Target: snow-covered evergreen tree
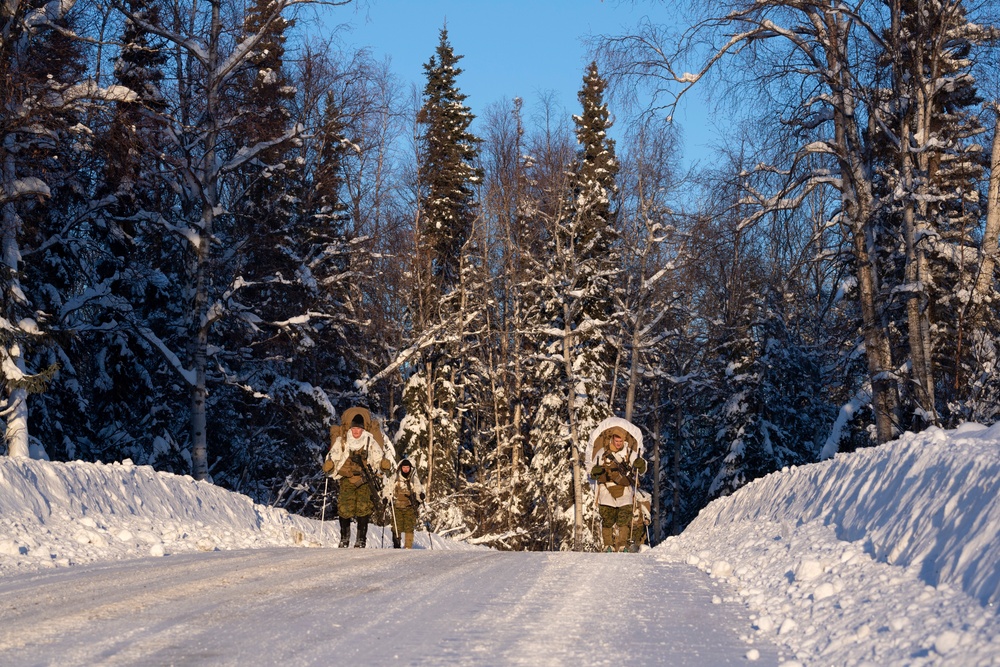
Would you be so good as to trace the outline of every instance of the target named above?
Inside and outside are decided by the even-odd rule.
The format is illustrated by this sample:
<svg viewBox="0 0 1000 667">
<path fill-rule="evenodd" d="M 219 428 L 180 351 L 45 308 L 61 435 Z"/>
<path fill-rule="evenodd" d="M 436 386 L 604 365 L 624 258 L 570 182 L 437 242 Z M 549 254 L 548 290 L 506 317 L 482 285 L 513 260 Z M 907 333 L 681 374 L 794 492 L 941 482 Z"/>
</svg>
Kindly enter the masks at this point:
<svg viewBox="0 0 1000 667">
<path fill-rule="evenodd" d="M 207 413 L 214 406 L 223 414 L 239 415 L 242 402 L 260 402 L 287 390 L 323 397 L 282 372 L 280 366 L 256 363 L 254 346 L 260 339 L 289 331 L 303 314 L 300 298 L 286 298 L 302 283 L 294 273 L 300 262 L 288 259 L 288 247 L 282 244 L 293 203 L 267 181 L 274 173 L 287 172 L 287 150 L 302 129 L 289 121 L 288 105 L 294 92 L 280 66 L 286 11 L 309 0 L 282 0 L 252 5 L 246 13 L 222 0 L 189 7 L 190 21 L 176 21 L 161 16 L 158 24 L 129 7 L 121 7 L 127 19 L 170 45 L 171 65 L 180 75 L 161 119 L 169 125 L 170 144 L 161 152 L 168 166 L 159 173 L 166 187 L 177 194 L 177 203 L 154 218 L 161 231 L 183 243 L 182 252 L 172 258 L 184 267 L 185 289 L 178 294 L 186 315 L 157 327 L 145 327 L 142 334 L 173 368 L 190 393 L 190 445 L 194 477 L 209 477 Z M 238 429 L 239 419 L 222 419 L 235 430 L 212 435 L 217 446 L 250 452 L 257 432 Z M 252 460 L 243 466 L 231 450 L 222 450 L 223 469 L 230 481 L 259 464 Z M 274 308 L 277 298 L 252 299 L 254 289 L 266 293 L 268 286 L 283 294 L 285 308 Z M 246 206 L 256 207 L 254 215 L 261 214 L 260 224 L 247 224 Z M 250 186 L 257 190 L 251 201 L 239 198 Z M 271 372 L 275 383 L 268 385 L 261 373 Z M 273 434 L 273 427 L 266 423 L 260 427 Z M 209 382 L 219 389 L 209 396 Z"/>
<path fill-rule="evenodd" d="M 436 53 L 424 66 L 427 82 L 424 88 L 423 103 L 417 119 L 422 128 L 420 160 L 421 188 L 421 242 L 430 256 L 431 277 L 427 307 L 433 311 L 459 280 L 460 264 L 475 214 L 474 186 L 481 180 L 482 174 L 476 164 L 479 139 L 468 131 L 474 117 L 457 85 L 457 77 L 463 72 L 457 65 L 462 56 L 456 56 L 448 39 L 447 29 L 442 29 Z"/>
<path fill-rule="evenodd" d="M 89 107 L 87 123 L 94 137 L 86 152 L 92 164 L 76 171 L 93 175 L 82 192 L 91 198 L 76 214 L 80 221 L 73 242 L 89 244 L 76 266 L 75 287 L 63 292 L 59 326 L 70 334 L 66 350 L 45 352 L 62 366 L 53 386 L 32 408 L 32 417 L 58 457 L 91 460 L 127 459 L 186 474 L 191 466 L 175 436 L 184 408 L 168 387 L 174 378 L 169 367 L 139 331 L 178 314 L 170 309 L 170 283 L 181 267 L 165 259 L 164 243 L 154 216 L 173 205 L 174 196 L 162 188 L 156 174 L 162 165 L 159 156 L 165 144 L 164 125 L 157 115 L 166 108 L 162 87 L 166 59 L 162 41 L 127 19 L 120 37 L 121 48 L 113 58 L 113 83 L 121 93 L 102 108 Z M 134 0 L 126 5 L 146 19 L 158 21 L 160 6 L 141 0 Z"/>
<path fill-rule="evenodd" d="M 428 400 L 433 401 L 424 412 L 431 417 L 425 453 L 421 458 L 428 468 L 421 471 L 430 497 L 454 491 L 460 478 L 462 452 L 460 404 L 463 400 L 466 369 L 461 353 L 466 344 L 471 309 L 476 306 L 469 298 L 471 274 L 462 270 L 469 268 L 469 241 L 476 209 L 474 189 L 483 176 L 476 164 L 479 140 L 468 129 L 474 117 L 464 102 L 466 96 L 459 91 L 456 79 L 462 70 L 456 66 L 461 57 L 454 54 L 446 29 L 442 29 L 436 53 L 424 67 L 427 79 L 421 107 L 417 119 L 421 132 L 418 159 L 418 220 L 414 294 L 410 310 L 414 339 L 422 339 L 423 358 L 415 367 L 429 387 Z"/>
<path fill-rule="evenodd" d="M 89 251 L 79 229 L 88 206 L 86 179 L 94 165 L 87 158 L 92 132 L 86 123 L 86 108 L 92 103 L 127 91 L 105 90 L 85 78 L 84 47 L 74 36 L 74 2 L 50 3 L 14 0 L 0 7 L 0 186 L 2 221 L 0 236 L 0 375 L 3 389 L 0 411 L 6 423 L 5 439 L 9 455 L 26 457 L 33 453 L 46 455 L 28 432 L 29 394 L 43 390 L 57 369 L 53 359 L 64 365 L 60 343 L 49 336 L 60 328 L 61 309 L 81 287 L 79 267 Z M 47 340 L 54 345 L 46 349 L 39 345 Z"/>
<path fill-rule="evenodd" d="M 585 532 L 585 508 L 589 508 L 584 488 L 588 471 L 582 469 L 581 456 L 591 430 L 612 412 L 608 403 L 613 355 L 607 342 L 612 318 L 612 278 L 619 266 L 616 245 L 619 234 L 612 201 L 617 190 L 615 179 L 618 169 L 613 140 L 606 136 L 611 123 L 603 96 L 605 85 L 593 63 L 588 67 L 579 96 L 583 112 L 574 117 L 578 147 L 576 159 L 570 168 L 562 201 L 551 218 L 549 255 L 541 263 L 543 270 L 534 282 L 531 320 L 537 358 L 532 383 L 539 394 L 529 438 L 534 449 L 532 463 L 536 521 L 547 527 L 551 547 L 561 549 L 583 549 L 591 540 Z"/>
<path fill-rule="evenodd" d="M 975 286 L 980 276 L 979 244 L 991 242 L 980 237 L 983 214 L 980 192 L 987 155 L 979 141 L 985 131 L 978 117 L 981 100 L 972 71 L 974 47 L 990 39 L 988 31 L 969 22 L 963 0 L 907 0 L 900 3 L 896 21 L 899 28 L 894 85 L 903 110 L 900 138 L 908 150 L 898 150 L 898 184 L 911 196 L 900 201 L 904 231 L 910 216 L 913 238 L 911 254 L 916 254 L 917 266 L 902 278 L 905 285 L 920 284 L 923 290 L 907 290 L 909 310 L 915 306 L 922 316 L 919 321 L 911 315 L 908 330 L 917 320 L 925 330 L 919 338 L 924 348 L 926 380 L 913 371 L 920 355 L 913 354 L 911 386 L 926 385 L 927 401 L 935 400 L 929 408 L 920 401 L 921 391 L 909 391 L 916 399 L 917 424 L 938 418 L 952 425 L 966 418 L 963 405 L 968 389 L 963 379 L 977 375 L 976 363 L 965 357 L 977 337 L 995 335 L 999 327 L 995 315 L 975 301 Z"/>
</svg>

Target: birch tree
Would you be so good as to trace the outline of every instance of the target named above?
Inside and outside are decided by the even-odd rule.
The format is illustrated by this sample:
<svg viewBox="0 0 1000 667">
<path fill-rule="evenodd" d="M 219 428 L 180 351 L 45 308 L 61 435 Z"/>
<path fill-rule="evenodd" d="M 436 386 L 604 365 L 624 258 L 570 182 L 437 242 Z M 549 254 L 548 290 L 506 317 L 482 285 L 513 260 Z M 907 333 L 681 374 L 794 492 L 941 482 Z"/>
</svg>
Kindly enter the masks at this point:
<svg viewBox="0 0 1000 667">
<path fill-rule="evenodd" d="M 816 93 L 800 98 L 781 97 L 787 104 L 783 120 L 804 138 L 788 161 L 792 166 L 808 166 L 794 176 L 786 167 L 768 166 L 791 174 L 778 194 L 761 196 L 762 210 L 771 211 L 793 207 L 815 188 L 832 187 L 838 191 L 842 205 L 838 219 L 851 252 L 874 411 L 877 441 L 884 442 L 896 436 L 899 420 L 899 395 L 897 367 L 891 348 L 873 242 L 875 215 L 880 204 L 874 190 L 871 146 L 865 139 L 884 122 L 885 111 L 867 79 L 866 60 L 884 51 L 885 17 L 878 9 L 862 14 L 845 5 L 797 0 L 766 0 L 755 2 L 713 3 L 702 8 L 707 16 L 679 38 L 680 49 L 671 48 L 666 30 L 649 24 L 638 34 L 604 41 L 604 50 L 618 76 L 651 82 L 674 99 L 663 102 L 669 107 L 694 84 L 729 60 L 746 72 L 745 81 L 766 89 L 795 83 Z M 711 45 L 693 73 L 683 71 L 681 53 L 693 54 L 702 43 Z M 822 162 L 806 162 L 809 156 L 823 156 Z"/>
<path fill-rule="evenodd" d="M 303 129 L 296 124 L 277 134 L 258 141 L 235 134 L 241 109 L 227 104 L 227 95 L 247 65 L 260 54 L 260 44 L 273 36 L 273 28 L 289 13 L 306 4 L 344 5 L 348 1 L 319 3 L 312 0 L 279 0 L 258 7 L 253 22 L 244 22 L 242 12 L 233 12 L 226 0 L 178 0 L 164 10 L 161 23 L 155 24 L 122 3 L 116 6 L 131 22 L 168 43 L 177 79 L 173 104 L 164 115 L 172 145 L 168 148 L 168 186 L 178 193 L 180 216 L 161 214 L 155 218 L 165 233 L 174 234 L 186 244 L 186 259 L 188 316 L 185 330 L 171 340 L 147 327 L 143 332 L 152 345 L 159 349 L 189 389 L 192 474 L 197 479 L 209 479 L 207 402 L 209 370 L 222 348 L 211 343 L 213 329 L 223 316 L 253 329 L 261 319 L 239 301 L 239 292 L 248 285 L 241 275 L 221 276 L 212 272 L 221 254 L 231 250 L 220 246 L 220 222 L 226 224 L 225 194 L 240 168 L 264 157 L 270 149 L 293 140 Z"/>
</svg>

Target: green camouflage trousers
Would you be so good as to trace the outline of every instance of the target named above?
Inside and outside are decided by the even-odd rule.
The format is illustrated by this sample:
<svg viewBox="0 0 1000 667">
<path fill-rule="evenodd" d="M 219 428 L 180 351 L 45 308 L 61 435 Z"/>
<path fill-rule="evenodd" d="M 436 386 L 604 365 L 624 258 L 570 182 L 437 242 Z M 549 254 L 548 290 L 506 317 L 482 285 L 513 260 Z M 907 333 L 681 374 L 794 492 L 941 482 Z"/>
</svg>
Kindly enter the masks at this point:
<svg viewBox="0 0 1000 667">
<path fill-rule="evenodd" d="M 394 509 L 394 514 L 393 533 L 398 536 L 403 533 L 413 533 L 415 529 L 416 515 L 415 507 L 402 507 L 396 506 Z"/>
<path fill-rule="evenodd" d="M 372 515 L 374 508 L 368 483 L 356 487 L 346 479 L 341 479 L 338 501 L 338 512 L 340 517 L 347 518 L 353 518 Z"/>
<path fill-rule="evenodd" d="M 629 505 L 622 507 L 615 507 L 607 505 L 599 505 L 599 514 L 601 519 L 602 525 L 608 527 L 616 525 L 627 528 L 632 520 L 632 507 Z"/>
<path fill-rule="evenodd" d="M 617 525 L 619 538 L 615 542 L 616 546 L 620 546 L 629 542 L 635 544 L 641 544 L 645 536 L 645 525 L 640 518 L 633 519 L 632 506 L 616 507 L 605 505 L 599 505 L 599 513 L 604 533 L 603 538 L 606 546 L 611 546 L 610 537 L 615 526 Z M 623 539 L 628 533 L 631 524 L 631 533 L 628 540 Z"/>
</svg>

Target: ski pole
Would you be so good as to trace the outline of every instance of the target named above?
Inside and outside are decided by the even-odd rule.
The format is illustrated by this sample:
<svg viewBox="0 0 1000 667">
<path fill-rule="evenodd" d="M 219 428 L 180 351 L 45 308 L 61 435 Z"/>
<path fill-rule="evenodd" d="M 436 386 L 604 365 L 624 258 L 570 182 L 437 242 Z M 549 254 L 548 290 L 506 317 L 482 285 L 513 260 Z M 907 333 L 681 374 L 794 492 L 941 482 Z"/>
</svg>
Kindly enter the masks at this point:
<svg viewBox="0 0 1000 667">
<path fill-rule="evenodd" d="M 325 547 L 325 512 L 327 500 L 327 493 L 329 477 L 325 475 L 322 510 L 321 513 L 321 544 Z"/>
<path fill-rule="evenodd" d="M 380 548 L 384 549 L 385 527 L 385 504 L 380 504 L 381 509 L 379 514 L 381 523 L 381 546 Z"/>
<path fill-rule="evenodd" d="M 392 526 L 393 530 L 394 540 L 399 539 L 403 539 L 401 535 L 398 531 L 398 526 L 396 520 L 394 506 L 394 494 L 390 501 L 390 509 L 392 520 Z"/>
<path fill-rule="evenodd" d="M 637 495 L 638 489 L 638 471 L 636 468 L 635 475 L 635 479 L 633 489 L 632 510 L 631 515 L 629 535 L 629 539 L 630 547 L 633 542 L 635 515 L 638 497 Z"/>
<path fill-rule="evenodd" d="M 600 507 L 599 503 L 600 495 L 600 486 L 599 482 L 594 488 L 595 495 L 594 502 L 594 514 L 592 518 L 591 531 L 593 535 L 596 531 L 595 530 L 596 523 L 600 514 Z M 601 533 L 601 548 L 602 550 L 608 546 L 603 544 L 603 529 Z M 603 527 L 603 520 L 601 520 L 602 524 L 602 529 Z"/>
<path fill-rule="evenodd" d="M 433 551 L 433 543 L 432 536 L 429 519 L 425 517 L 424 524 L 425 522 L 425 530 L 428 536 L 428 540 L 429 546 L 431 551 Z"/>
</svg>

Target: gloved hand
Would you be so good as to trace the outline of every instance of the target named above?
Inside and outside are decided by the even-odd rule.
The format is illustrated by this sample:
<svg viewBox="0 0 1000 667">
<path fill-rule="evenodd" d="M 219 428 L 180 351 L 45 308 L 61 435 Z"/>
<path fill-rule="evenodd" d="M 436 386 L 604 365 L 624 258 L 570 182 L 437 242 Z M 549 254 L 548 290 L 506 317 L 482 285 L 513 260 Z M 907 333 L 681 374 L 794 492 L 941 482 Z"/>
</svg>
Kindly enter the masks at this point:
<svg viewBox="0 0 1000 667">
<path fill-rule="evenodd" d="M 604 467 L 600 466 L 595 466 L 591 472 L 591 476 L 596 478 L 605 473 Z"/>
<path fill-rule="evenodd" d="M 381 470 L 386 471 L 390 469 L 391 467 L 391 463 L 388 459 L 384 458 L 380 461 L 380 466 Z"/>
<path fill-rule="evenodd" d="M 328 459 L 323 462 L 322 469 L 324 473 L 328 473 L 334 469 L 334 462 Z"/>
</svg>

